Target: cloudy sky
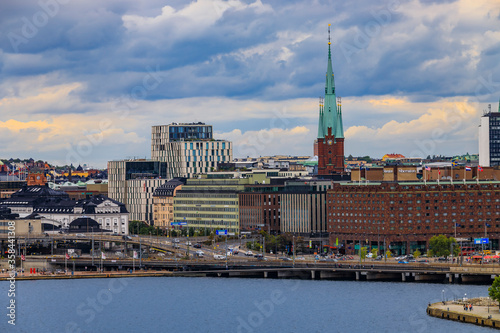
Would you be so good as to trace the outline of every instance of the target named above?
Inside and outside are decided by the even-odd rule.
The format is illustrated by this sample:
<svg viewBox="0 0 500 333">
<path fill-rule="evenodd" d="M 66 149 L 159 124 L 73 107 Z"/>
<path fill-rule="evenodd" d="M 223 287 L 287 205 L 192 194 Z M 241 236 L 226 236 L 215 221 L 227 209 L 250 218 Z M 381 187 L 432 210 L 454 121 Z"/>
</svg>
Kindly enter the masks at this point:
<svg viewBox="0 0 500 333">
<path fill-rule="evenodd" d="M 480 116 L 490 103 L 496 112 L 500 95 L 500 0 L 408 0 L 306 1 L 234 0 L 148 0 L 28 0 L 0 2 L 0 158 L 31 157 L 59 164 L 82 163 L 104 168 L 108 160 L 150 156 L 151 125 L 198 121 L 213 124 L 216 137 L 234 141 L 234 157 L 276 155 L 312 155 L 313 142 L 317 134 L 318 97 L 324 94 L 324 80 L 327 64 L 327 27 L 331 23 L 332 52 L 337 92 L 342 98 L 346 154 L 380 157 L 387 153 L 397 152 L 408 156 L 477 153 L 477 128 Z"/>
</svg>

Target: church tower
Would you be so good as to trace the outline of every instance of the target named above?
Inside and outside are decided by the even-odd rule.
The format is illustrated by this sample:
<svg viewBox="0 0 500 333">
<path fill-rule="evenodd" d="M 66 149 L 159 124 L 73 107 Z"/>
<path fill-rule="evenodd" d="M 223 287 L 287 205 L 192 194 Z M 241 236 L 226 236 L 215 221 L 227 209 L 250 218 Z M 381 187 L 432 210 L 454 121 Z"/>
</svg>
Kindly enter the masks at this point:
<svg viewBox="0 0 500 333">
<path fill-rule="evenodd" d="M 325 95 L 324 99 L 320 99 L 319 114 L 318 133 L 315 150 L 318 157 L 318 175 L 327 175 L 340 174 L 344 172 L 344 136 L 342 120 L 341 101 L 340 97 L 336 97 L 334 77 L 332 66 L 330 32 L 330 25 L 329 23 L 328 34 L 328 59 L 325 88 Z"/>
</svg>

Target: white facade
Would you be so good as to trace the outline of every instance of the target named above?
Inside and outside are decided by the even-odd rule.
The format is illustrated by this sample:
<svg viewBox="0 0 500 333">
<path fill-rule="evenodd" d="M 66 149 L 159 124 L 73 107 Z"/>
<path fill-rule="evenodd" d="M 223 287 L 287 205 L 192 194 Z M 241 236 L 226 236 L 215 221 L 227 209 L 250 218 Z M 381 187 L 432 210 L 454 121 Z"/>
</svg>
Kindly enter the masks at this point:
<svg viewBox="0 0 500 333">
<path fill-rule="evenodd" d="M 490 127 L 489 129 L 490 118 L 486 116 L 481 117 L 481 122 L 479 128 L 479 165 L 485 167 L 490 167 Z"/>
</svg>

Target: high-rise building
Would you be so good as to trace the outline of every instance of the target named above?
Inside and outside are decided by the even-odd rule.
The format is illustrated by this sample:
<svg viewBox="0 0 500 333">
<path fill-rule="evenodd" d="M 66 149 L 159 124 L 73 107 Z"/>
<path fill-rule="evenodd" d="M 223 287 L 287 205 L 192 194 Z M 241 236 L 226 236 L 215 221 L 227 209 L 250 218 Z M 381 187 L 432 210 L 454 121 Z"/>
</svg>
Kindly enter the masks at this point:
<svg viewBox="0 0 500 333">
<path fill-rule="evenodd" d="M 232 159 L 232 143 L 224 140 L 214 140 L 213 135 L 212 126 L 200 122 L 198 123 L 173 123 L 169 125 L 152 126 L 151 159 L 169 163 L 167 171 L 168 178 L 179 177 L 192 177 L 197 174 L 210 172 L 216 169 L 219 163 L 230 162 Z"/>
<path fill-rule="evenodd" d="M 499 105 L 498 112 L 488 112 L 481 117 L 481 122 L 479 128 L 479 165 L 484 167 L 495 166 L 500 166 L 500 100 Z"/>
<path fill-rule="evenodd" d="M 318 155 L 318 175 L 325 175 L 340 174 L 344 172 L 344 138 L 340 97 L 336 98 L 335 86 L 331 55 L 330 28 L 328 29 L 328 61 L 327 68 L 324 100 L 320 101 L 318 132 L 317 140 L 315 142 L 315 151 Z"/>
<path fill-rule="evenodd" d="M 125 204 L 129 212 L 130 220 L 142 221 L 151 225 L 154 225 L 153 210 L 153 202 L 155 189 L 168 181 L 167 174 L 167 163 L 163 162 L 146 160 L 123 160 L 119 161 L 108 161 L 108 193 L 109 197 Z"/>
</svg>

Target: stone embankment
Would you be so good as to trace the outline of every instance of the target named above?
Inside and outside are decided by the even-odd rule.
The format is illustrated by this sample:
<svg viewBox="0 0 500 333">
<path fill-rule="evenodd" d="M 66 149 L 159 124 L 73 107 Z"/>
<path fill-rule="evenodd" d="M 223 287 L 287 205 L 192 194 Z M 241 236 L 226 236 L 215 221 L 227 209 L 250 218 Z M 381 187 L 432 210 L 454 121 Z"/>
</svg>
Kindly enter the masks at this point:
<svg viewBox="0 0 500 333">
<path fill-rule="evenodd" d="M 427 308 L 427 314 L 439 318 L 469 323 L 481 326 L 485 326 L 500 329 L 500 315 L 498 302 L 490 300 L 489 298 L 476 298 L 472 299 L 464 299 L 430 304 Z M 472 310 L 469 309 L 469 305 L 472 305 Z M 465 308 L 467 305 L 467 311 Z"/>
</svg>

